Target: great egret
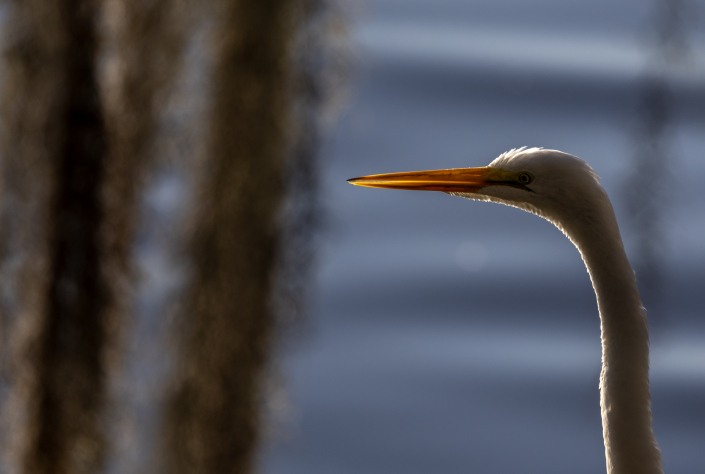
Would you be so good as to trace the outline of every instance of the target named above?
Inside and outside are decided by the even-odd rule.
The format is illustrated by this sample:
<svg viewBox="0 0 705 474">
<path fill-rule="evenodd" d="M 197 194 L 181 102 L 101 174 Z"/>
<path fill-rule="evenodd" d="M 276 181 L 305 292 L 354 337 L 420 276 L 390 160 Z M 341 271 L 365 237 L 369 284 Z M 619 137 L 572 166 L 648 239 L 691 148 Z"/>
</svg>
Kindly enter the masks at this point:
<svg viewBox="0 0 705 474">
<path fill-rule="evenodd" d="M 612 205 L 592 168 L 579 158 L 559 151 L 536 148 L 520 148 L 503 154 L 486 167 L 410 172 L 366 176 L 349 180 L 354 185 L 393 189 L 440 191 L 469 199 L 495 202 L 523 209 L 550 221 L 562 231 L 578 249 L 588 270 L 596 295 L 601 322 L 602 368 L 600 379 L 601 408 L 607 470 L 611 474 L 663 474 L 661 453 L 652 430 L 651 400 L 649 386 L 649 341 L 646 315 L 638 292 L 634 273 L 627 259 Z"/>
</svg>

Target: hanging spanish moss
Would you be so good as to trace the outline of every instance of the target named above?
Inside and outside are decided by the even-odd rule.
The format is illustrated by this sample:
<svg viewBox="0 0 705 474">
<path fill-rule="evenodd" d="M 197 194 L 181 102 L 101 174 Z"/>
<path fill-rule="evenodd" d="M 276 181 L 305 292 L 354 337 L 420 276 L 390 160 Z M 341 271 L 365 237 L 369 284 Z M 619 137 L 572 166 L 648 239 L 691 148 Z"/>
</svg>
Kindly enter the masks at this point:
<svg viewBox="0 0 705 474">
<path fill-rule="evenodd" d="M 130 286 L 134 275 L 130 252 L 136 230 L 137 201 L 145 184 L 145 172 L 154 172 L 160 156 L 157 146 L 160 135 L 160 122 L 179 76 L 183 58 L 187 31 L 187 17 L 184 13 L 185 1 L 164 0 L 145 2 L 137 0 L 105 0 L 103 17 L 104 67 L 102 73 L 102 85 L 110 150 L 103 197 L 106 211 L 106 222 L 104 233 L 106 245 L 105 264 L 116 294 L 124 294 Z M 126 310 L 116 304 L 115 310 L 122 313 Z"/>
<path fill-rule="evenodd" d="M 10 346 L 5 346 L 9 399 L 4 407 L 6 452 L 22 473 L 93 473 L 101 467 L 107 439 L 99 419 L 105 398 L 105 380 L 102 361 L 107 335 L 106 307 L 108 286 L 101 265 L 104 254 L 99 239 L 105 215 L 101 203 L 101 190 L 105 181 L 106 135 L 95 69 L 97 45 L 95 25 L 98 4 L 90 0 L 67 0 L 52 2 L 27 0 L 11 2 L 7 27 L 3 98 L 2 220 L 5 225 L 2 266 L 4 275 L 13 278 L 3 281 L 3 336 Z"/>
<path fill-rule="evenodd" d="M 262 431 L 266 379 L 270 376 L 277 337 L 301 319 L 314 253 L 314 237 L 319 226 L 318 186 L 320 133 L 325 121 L 322 112 L 346 70 L 338 65 L 331 66 L 327 40 L 331 19 L 328 0 L 214 0 L 210 2 L 113 0 L 8 0 L 4 53 L 0 228 L 0 338 L 2 359 L 0 389 L 3 417 L 1 469 L 21 473 L 84 473 L 104 471 L 151 471 L 155 460 L 134 455 L 136 441 L 119 440 L 128 425 L 158 433 L 157 467 L 165 472 L 252 472 Z M 163 252 L 189 271 L 177 300 L 145 316 L 171 334 L 170 350 L 164 349 L 160 364 L 171 369 L 167 386 L 148 387 L 159 406 L 151 406 L 151 427 L 133 421 L 139 416 L 121 384 L 130 381 L 129 340 L 143 308 L 136 310 L 135 294 L 143 290 L 135 250 L 158 223 L 144 223 L 144 198 L 165 175 L 177 175 L 188 225 L 179 217 Z M 160 348 L 161 341 L 146 341 Z"/>
<path fill-rule="evenodd" d="M 676 100 L 672 82 L 673 72 L 686 62 L 688 50 L 688 22 L 690 6 L 689 0 L 656 0 L 653 4 L 653 13 L 648 35 L 650 47 L 649 60 L 638 85 L 640 92 L 636 113 L 636 126 L 634 132 L 634 173 L 628 177 L 625 195 L 629 220 L 629 229 L 634 238 L 634 260 L 636 274 L 645 304 L 649 313 L 650 324 L 656 333 L 665 325 L 664 315 L 660 314 L 666 277 L 667 239 L 665 233 L 669 199 L 668 192 L 673 183 L 672 169 L 675 165 L 674 138 L 675 134 Z"/>
<path fill-rule="evenodd" d="M 153 229 L 154 223 L 145 227 L 143 220 L 144 195 L 149 192 L 156 176 L 164 175 L 164 168 L 178 165 L 178 158 L 165 156 L 164 149 L 174 149 L 173 142 L 180 139 L 163 125 L 172 110 L 183 72 L 187 41 L 192 22 L 186 12 L 188 4 L 187 0 L 105 0 L 101 17 L 102 53 L 101 83 L 105 106 L 109 151 L 103 195 L 106 216 L 103 232 L 105 251 L 103 265 L 113 298 L 108 309 L 113 337 L 106 349 L 105 370 L 110 374 L 111 404 L 106 414 L 112 437 L 108 465 L 113 472 L 150 472 L 144 451 L 156 443 L 148 442 L 150 427 L 142 419 L 144 410 L 157 410 L 156 403 L 146 404 L 143 399 L 145 389 L 134 375 L 135 367 L 148 367 L 153 360 L 132 361 L 136 347 L 152 347 L 160 345 L 153 332 L 146 334 L 140 322 L 137 297 L 144 282 L 135 253 L 135 242 Z M 157 379 L 147 389 L 156 390 Z"/>
<path fill-rule="evenodd" d="M 287 138 L 290 71 L 288 48 L 293 31 L 291 1 L 220 0 L 212 2 L 215 24 L 211 33 L 213 63 L 205 142 L 200 163 L 200 183 L 196 184 L 195 205 L 187 254 L 192 263 L 192 277 L 179 311 L 177 371 L 166 406 L 164 434 L 164 473 L 251 473 L 255 448 L 259 438 L 259 396 L 270 349 L 275 319 L 271 302 L 281 241 L 277 220 L 285 189 L 284 178 Z"/>
</svg>

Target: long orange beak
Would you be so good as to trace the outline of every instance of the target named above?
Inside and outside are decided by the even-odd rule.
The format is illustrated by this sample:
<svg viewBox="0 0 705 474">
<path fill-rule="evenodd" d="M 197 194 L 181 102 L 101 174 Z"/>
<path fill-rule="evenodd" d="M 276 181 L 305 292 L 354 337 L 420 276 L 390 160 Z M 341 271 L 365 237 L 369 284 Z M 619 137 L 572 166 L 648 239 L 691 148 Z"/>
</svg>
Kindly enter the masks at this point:
<svg viewBox="0 0 705 474">
<path fill-rule="evenodd" d="M 466 168 L 426 171 L 407 172 L 373 175 L 350 179 L 347 181 L 355 185 L 368 187 L 394 189 L 451 192 L 477 192 L 480 188 L 492 185 L 501 184 L 501 179 L 496 173 L 501 170 L 486 167 Z"/>
</svg>

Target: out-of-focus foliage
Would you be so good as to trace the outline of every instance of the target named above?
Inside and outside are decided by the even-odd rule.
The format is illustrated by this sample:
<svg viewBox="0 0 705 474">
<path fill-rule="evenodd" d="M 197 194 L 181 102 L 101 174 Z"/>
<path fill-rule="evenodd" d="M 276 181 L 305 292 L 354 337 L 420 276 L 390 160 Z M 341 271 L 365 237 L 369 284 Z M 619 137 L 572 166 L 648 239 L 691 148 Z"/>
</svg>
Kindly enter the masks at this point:
<svg viewBox="0 0 705 474">
<path fill-rule="evenodd" d="M 674 149 L 675 122 L 677 118 L 676 99 L 671 85 L 672 78 L 688 63 L 689 37 L 695 4 L 687 0 L 657 0 L 653 3 L 650 21 L 645 29 L 648 33 L 644 35 L 650 47 L 649 62 L 639 81 L 641 92 L 636 113 L 636 126 L 634 132 L 634 150 L 632 171 L 625 182 L 624 192 L 629 216 L 629 229 L 634 241 L 635 266 L 640 288 L 650 316 L 650 325 L 657 330 L 665 326 L 667 318 L 661 311 L 668 243 L 665 234 L 668 227 L 668 216 L 674 183 L 672 170 L 676 165 L 677 153 Z"/>
<path fill-rule="evenodd" d="M 107 310 L 113 301 L 104 265 L 108 258 L 101 232 L 106 221 L 101 193 L 106 182 L 107 137 L 95 67 L 98 45 L 94 22 L 99 4 L 93 0 L 48 2 L 30 1 L 10 2 L 10 18 L 5 25 L 5 67 L 3 71 L 2 116 L 2 246 L 3 300 L 4 374 L 10 386 L 4 405 L 5 455 L 24 473 L 89 473 L 101 468 L 108 437 L 97 415 L 103 408 L 106 394 L 103 350 L 112 332 Z"/>
<path fill-rule="evenodd" d="M 264 381 L 270 369 L 276 325 L 299 319 L 314 255 L 313 238 L 318 221 L 318 147 L 325 106 L 341 77 L 326 38 L 336 15 L 326 0 L 277 1 L 215 0 L 208 2 L 111 0 L 7 1 L 3 85 L 0 238 L 3 434 L 3 468 L 16 473 L 89 473 L 107 468 L 149 471 L 153 467 L 169 472 L 250 472 L 259 438 Z M 140 224 L 143 199 L 155 177 L 168 172 L 180 177 L 180 194 L 187 196 L 180 223 L 164 243 L 187 270 L 177 300 L 146 316 L 164 328 L 173 344 L 162 349 L 169 382 L 150 388 L 153 398 L 163 401 L 150 416 L 162 424 L 148 428 L 162 440 L 147 465 L 108 466 L 111 450 L 140 449 L 131 442 L 130 426 L 140 426 L 124 401 L 127 364 L 125 355 L 138 307 L 134 297 L 142 285 L 134 259 L 146 227 Z M 159 371 L 146 365 L 137 370 Z"/>
</svg>

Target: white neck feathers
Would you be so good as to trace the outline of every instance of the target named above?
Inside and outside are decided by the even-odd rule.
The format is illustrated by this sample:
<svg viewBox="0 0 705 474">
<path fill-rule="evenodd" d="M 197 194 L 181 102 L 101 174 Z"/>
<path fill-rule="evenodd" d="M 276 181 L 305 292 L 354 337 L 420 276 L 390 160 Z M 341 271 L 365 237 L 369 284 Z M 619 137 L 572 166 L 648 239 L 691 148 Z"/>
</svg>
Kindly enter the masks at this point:
<svg viewBox="0 0 705 474">
<path fill-rule="evenodd" d="M 597 298 L 601 321 L 602 355 L 603 364 L 600 381 L 602 420 L 608 474 L 663 474 L 661 454 L 652 430 L 651 400 L 649 386 L 649 345 L 647 319 L 638 291 L 634 274 L 625 253 L 612 207 L 607 199 L 593 215 L 596 220 L 587 219 L 585 223 L 564 230 L 578 248 L 589 272 Z"/>
</svg>

